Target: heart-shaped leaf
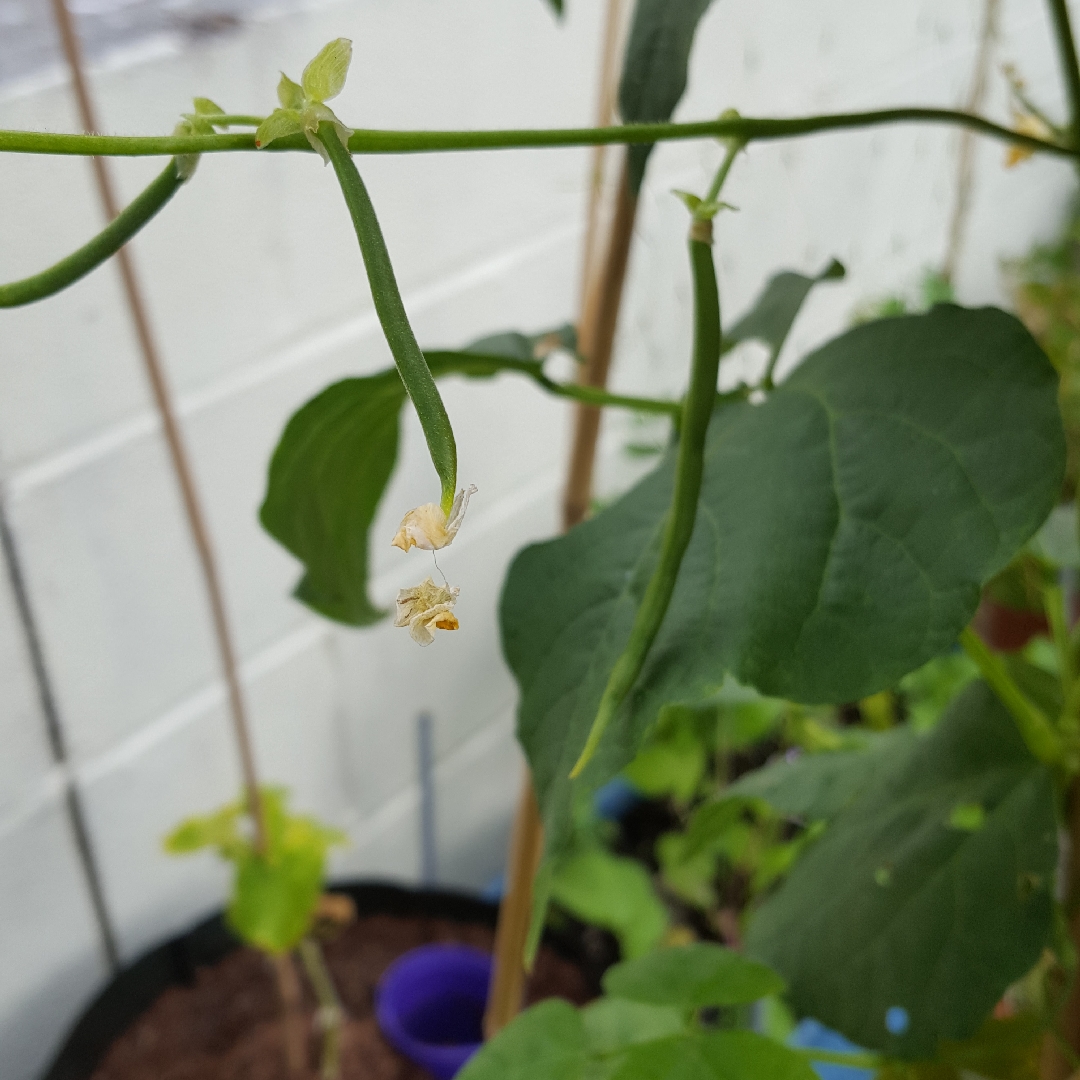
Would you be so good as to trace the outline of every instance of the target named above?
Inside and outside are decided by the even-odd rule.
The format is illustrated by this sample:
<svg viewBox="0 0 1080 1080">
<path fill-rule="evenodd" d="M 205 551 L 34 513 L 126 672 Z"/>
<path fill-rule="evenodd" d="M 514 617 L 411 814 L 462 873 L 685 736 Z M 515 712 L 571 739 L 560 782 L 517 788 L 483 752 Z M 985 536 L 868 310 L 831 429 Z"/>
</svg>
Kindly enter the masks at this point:
<svg viewBox="0 0 1080 1080">
<path fill-rule="evenodd" d="M 941 306 L 926 315 L 883 320 L 855 328 L 816 351 L 760 405 L 743 402 L 718 408 L 709 432 L 699 514 L 669 610 L 640 676 L 582 779 L 588 785 L 602 783 L 631 760 L 663 704 L 701 701 L 720 690 L 726 673 L 766 694 L 807 703 L 851 701 L 878 692 L 953 644 L 974 613 L 982 584 L 1007 563 L 1046 518 L 1058 495 L 1065 461 L 1054 370 L 1020 322 L 999 310 Z M 658 538 L 671 496 L 671 456 L 619 501 L 564 537 L 523 550 L 511 566 L 500 607 L 504 652 L 520 686 L 519 735 L 530 761 L 554 849 L 567 839 L 568 774 L 582 747 L 612 666 L 621 652 L 655 560 Z"/>
</svg>

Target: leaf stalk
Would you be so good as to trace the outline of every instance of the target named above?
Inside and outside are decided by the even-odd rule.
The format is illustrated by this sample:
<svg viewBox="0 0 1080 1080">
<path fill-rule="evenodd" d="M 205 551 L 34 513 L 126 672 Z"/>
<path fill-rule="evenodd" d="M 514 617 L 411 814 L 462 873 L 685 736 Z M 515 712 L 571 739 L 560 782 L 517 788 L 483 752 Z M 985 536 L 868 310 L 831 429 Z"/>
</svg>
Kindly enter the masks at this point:
<svg viewBox="0 0 1080 1080">
<path fill-rule="evenodd" d="M 961 645 L 979 669 L 981 675 L 1013 717 L 1024 741 L 1035 758 L 1052 769 L 1064 764 L 1064 745 L 1057 731 L 1039 708 L 1029 700 L 1012 678 L 1001 660 L 969 626 L 960 635 Z"/>
</svg>

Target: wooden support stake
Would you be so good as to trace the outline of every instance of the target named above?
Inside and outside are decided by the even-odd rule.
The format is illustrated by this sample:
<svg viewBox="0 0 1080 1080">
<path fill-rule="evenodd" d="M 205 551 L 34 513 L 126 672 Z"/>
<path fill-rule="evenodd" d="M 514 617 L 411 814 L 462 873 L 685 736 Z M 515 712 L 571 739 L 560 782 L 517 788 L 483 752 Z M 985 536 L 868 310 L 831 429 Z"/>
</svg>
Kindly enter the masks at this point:
<svg viewBox="0 0 1080 1080">
<path fill-rule="evenodd" d="M 622 157 L 603 261 L 598 270 L 594 267 L 601 244 L 601 207 L 604 191 L 604 148 L 597 147 L 591 164 L 587 235 L 583 255 L 581 314 L 578 329 L 578 350 L 585 360 L 578 378 L 582 384 L 603 389 L 608 377 L 638 203 L 629 189 L 625 149 L 617 151 Z M 505 891 L 496 932 L 493 975 L 484 1022 L 485 1038 L 493 1037 L 521 1011 L 525 978 L 524 949 L 532 913 L 532 884 L 543 849 L 542 821 L 531 777 L 526 773 L 511 838 Z M 577 404 L 561 519 L 564 532 L 580 522 L 588 513 L 592 491 L 592 476 L 600 422 L 600 409 Z M 614 113 L 624 0 L 608 0 L 598 116 L 598 125 L 609 124 Z"/>
</svg>

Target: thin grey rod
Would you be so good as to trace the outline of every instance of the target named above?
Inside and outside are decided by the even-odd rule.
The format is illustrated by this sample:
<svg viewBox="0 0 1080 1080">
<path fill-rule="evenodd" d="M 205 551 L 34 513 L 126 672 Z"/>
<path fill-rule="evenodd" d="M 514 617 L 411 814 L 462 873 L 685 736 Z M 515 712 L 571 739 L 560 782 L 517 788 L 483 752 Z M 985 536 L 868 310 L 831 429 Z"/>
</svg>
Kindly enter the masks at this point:
<svg viewBox="0 0 1080 1080">
<path fill-rule="evenodd" d="M 105 899 L 103 885 L 93 850 L 81 797 L 70 769 L 66 740 L 50 678 L 14 535 L 9 522 L 5 503 L 0 498 L 0 544 L 33 674 L 52 759 L 64 774 L 65 804 L 78 858 L 87 887 L 105 958 L 112 974 L 118 973 L 121 965 L 117 939 Z"/>
</svg>

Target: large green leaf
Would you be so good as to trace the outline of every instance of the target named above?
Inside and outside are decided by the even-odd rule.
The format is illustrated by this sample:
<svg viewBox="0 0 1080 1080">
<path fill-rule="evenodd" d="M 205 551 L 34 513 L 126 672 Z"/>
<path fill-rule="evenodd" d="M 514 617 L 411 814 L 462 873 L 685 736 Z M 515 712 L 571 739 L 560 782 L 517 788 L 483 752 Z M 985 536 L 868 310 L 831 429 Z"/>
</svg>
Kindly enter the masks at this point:
<svg viewBox="0 0 1080 1080">
<path fill-rule="evenodd" d="M 619 93 L 620 114 L 625 123 L 668 121 L 686 88 L 690 49 L 697 26 L 711 0 L 637 0 L 626 49 Z M 629 177 L 631 189 L 636 194 L 640 188 L 653 144 L 629 146 Z"/>
<path fill-rule="evenodd" d="M 611 1074 L 612 1080 L 817 1080 L 816 1075 L 806 1058 L 766 1037 L 750 1031 L 723 1031 L 682 1037 L 676 1036 L 636 1046 L 625 1052 L 618 1067 Z"/>
<path fill-rule="evenodd" d="M 754 915 L 746 940 L 747 951 L 778 968 L 790 981 L 789 1000 L 800 1013 L 812 1015 L 860 1044 L 905 1057 L 932 1057 L 941 1039 L 963 1039 L 975 1034 L 1006 987 L 1030 968 L 1051 939 L 1053 877 L 1058 854 L 1052 778 L 1029 754 L 1008 713 L 983 682 L 970 684 L 930 735 L 918 741 L 832 822 L 821 839 L 799 861 L 782 887 Z M 910 1021 L 905 1033 L 890 1034 L 885 1025 L 888 1009 L 904 1008 Z"/>
<path fill-rule="evenodd" d="M 552 998 L 535 1005 L 524 1012 L 479 1050 L 457 1074 L 457 1080 L 581 1080 L 586 1062 L 586 1043 L 585 1026 L 580 1012 L 564 1000 Z"/>
<path fill-rule="evenodd" d="M 680 1006 L 694 1008 L 748 1004 L 764 997 L 783 993 L 785 986 L 783 978 L 770 968 L 747 958 L 732 950 L 712 943 L 700 942 L 693 944 L 654 951 L 638 958 L 624 961 L 607 971 L 603 979 L 604 991 L 611 996 L 650 1005 Z"/>
<path fill-rule="evenodd" d="M 367 626 L 386 615 L 368 597 L 369 563 L 369 531 L 397 458 L 400 413 L 407 397 L 395 367 L 372 376 L 344 379 L 326 388 L 297 411 L 290 419 L 270 461 L 267 491 L 259 516 L 263 527 L 306 566 L 294 593 L 298 599 L 324 616 L 354 626 Z M 540 361 L 532 359 L 533 346 L 550 338 L 553 345 L 573 346 L 571 336 L 563 329 L 533 337 L 509 332 L 477 343 L 467 352 L 430 352 L 425 355 L 434 377 L 454 374 L 487 379 L 505 370 L 536 378 L 541 369 Z M 504 346 L 510 355 L 496 355 L 497 347 Z"/>
<path fill-rule="evenodd" d="M 901 676 L 950 647 L 975 612 L 981 585 L 1007 562 L 1041 524 L 1058 497 L 1064 463 L 1054 370 L 1021 324 L 1001 311 L 940 306 L 927 315 L 881 320 L 852 330 L 813 353 L 763 404 L 741 402 L 720 407 L 710 428 L 699 514 L 669 610 L 636 685 L 614 721 L 581 782 L 598 785 L 627 764 L 665 703 L 701 701 L 718 692 L 727 673 L 765 694 L 808 703 L 851 701 L 894 685 Z M 655 559 L 662 521 L 671 497 L 671 456 L 612 507 L 560 538 L 524 549 L 510 568 L 501 603 L 502 647 L 521 688 L 518 726 L 547 820 L 549 850 L 568 840 L 569 771 L 583 745 L 612 665 L 622 651 Z"/>
<path fill-rule="evenodd" d="M 733 797 L 762 799 L 784 816 L 812 821 L 832 818 L 883 770 L 908 749 L 916 736 L 909 728 L 901 727 L 885 733 L 866 733 L 864 746 L 856 749 L 804 754 L 794 760 L 780 759 L 746 774 L 727 787 L 717 803 L 704 805 L 694 817 L 698 828 L 707 828 L 705 821 L 713 807 L 719 807 Z"/>
</svg>

